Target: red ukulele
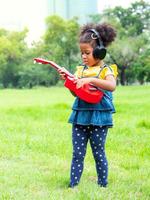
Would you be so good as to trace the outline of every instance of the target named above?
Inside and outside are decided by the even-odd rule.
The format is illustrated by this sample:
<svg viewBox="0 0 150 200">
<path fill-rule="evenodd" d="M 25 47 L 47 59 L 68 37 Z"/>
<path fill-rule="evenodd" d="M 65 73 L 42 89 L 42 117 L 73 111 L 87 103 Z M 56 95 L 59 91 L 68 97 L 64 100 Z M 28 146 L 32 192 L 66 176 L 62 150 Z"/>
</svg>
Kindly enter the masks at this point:
<svg viewBox="0 0 150 200">
<path fill-rule="evenodd" d="M 64 83 L 64 86 L 68 88 L 69 90 L 73 92 L 81 99 L 89 103 L 99 103 L 101 100 L 104 94 L 101 90 L 94 86 L 90 84 L 86 84 L 82 87 L 78 89 L 76 87 L 76 83 L 74 83 L 75 77 L 75 76 L 71 74 L 71 73 L 67 71 L 68 72 L 64 72 L 66 77 L 66 79 Z M 34 58 L 34 61 L 41 64 L 48 64 L 50 65 L 57 70 L 62 69 L 62 67 L 61 67 L 54 62 L 52 61 L 47 60 L 40 58 Z"/>
</svg>

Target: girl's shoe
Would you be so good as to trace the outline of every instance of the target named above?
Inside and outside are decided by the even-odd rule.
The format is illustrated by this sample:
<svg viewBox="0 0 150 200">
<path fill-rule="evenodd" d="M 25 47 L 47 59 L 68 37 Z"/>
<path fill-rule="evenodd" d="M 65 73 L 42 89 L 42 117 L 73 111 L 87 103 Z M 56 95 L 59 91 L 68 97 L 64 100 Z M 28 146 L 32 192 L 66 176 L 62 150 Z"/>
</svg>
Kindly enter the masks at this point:
<svg viewBox="0 0 150 200">
<path fill-rule="evenodd" d="M 107 186 L 108 185 L 104 185 L 98 184 L 99 188 L 100 187 L 106 188 Z"/>
<path fill-rule="evenodd" d="M 73 188 L 77 186 L 79 184 L 75 183 L 77 184 L 70 184 L 69 183 L 68 188 Z"/>
</svg>

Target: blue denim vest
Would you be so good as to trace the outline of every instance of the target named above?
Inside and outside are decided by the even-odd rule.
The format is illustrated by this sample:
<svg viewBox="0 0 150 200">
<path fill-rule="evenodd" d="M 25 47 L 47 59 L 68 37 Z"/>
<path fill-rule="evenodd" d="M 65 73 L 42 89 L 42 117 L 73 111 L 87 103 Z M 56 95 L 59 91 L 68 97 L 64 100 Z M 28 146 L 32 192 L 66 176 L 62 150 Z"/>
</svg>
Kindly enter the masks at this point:
<svg viewBox="0 0 150 200">
<path fill-rule="evenodd" d="M 112 96 L 112 92 L 106 91 L 104 91 L 104 95 L 101 101 L 102 102 L 100 102 L 96 104 L 88 103 L 78 98 L 78 97 L 76 98 L 72 107 L 73 110 L 91 110 L 95 111 L 93 110 L 105 111 L 109 111 L 113 113 L 115 112 L 115 110 L 112 100 L 113 100 Z"/>
<path fill-rule="evenodd" d="M 113 102 L 112 92 L 108 91 L 104 91 L 104 95 L 102 99 L 99 103 L 96 104 L 88 103 L 84 101 L 77 97 L 76 98 L 72 107 L 72 111 L 73 110 L 69 119 L 69 123 L 84 125 L 91 125 L 106 126 L 111 127 L 113 126 L 112 117 L 112 113 L 115 113 L 115 109 L 112 100 Z"/>
<path fill-rule="evenodd" d="M 86 126 L 90 125 L 99 126 L 103 126 L 112 127 L 113 125 L 113 123 L 112 114 L 115 113 L 115 109 L 111 99 L 104 95 L 102 101 L 96 104 L 91 104 L 84 101 L 78 98 L 78 97 L 76 98 L 72 108 L 72 112 L 71 114 L 68 122 L 73 124 L 86 125 Z"/>
</svg>

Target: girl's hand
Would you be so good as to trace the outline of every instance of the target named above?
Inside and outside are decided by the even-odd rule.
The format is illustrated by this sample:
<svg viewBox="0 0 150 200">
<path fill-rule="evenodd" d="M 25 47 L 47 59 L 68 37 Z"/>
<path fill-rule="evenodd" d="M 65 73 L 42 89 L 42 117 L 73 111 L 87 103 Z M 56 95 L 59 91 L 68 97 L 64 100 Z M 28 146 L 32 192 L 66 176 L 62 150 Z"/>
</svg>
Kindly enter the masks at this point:
<svg viewBox="0 0 150 200">
<path fill-rule="evenodd" d="M 65 80 L 66 78 L 66 74 L 64 73 L 68 71 L 63 67 L 62 68 L 57 70 L 60 75 L 62 80 Z"/>
<path fill-rule="evenodd" d="M 92 81 L 91 80 L 90 78 L 80 78 L 82 79 L 77 79 L 73 82 L 76 83 L 76 88 L 78 89 L 82 87 L 86 84 L 88 84 Z"/>
<path fill-rule="evenodd" d="M 86 84 L 90 84 L 92 86 L 93 84 L 93 86 L 103 89 L 103 90 L 107 90 L 113 92 L 115 90 L 116 86 L 116 80 L 113 75 L 107 75 L 105 79 L 103 80 L 104 79 L 100 79 L 92 77 L 88 78 L 84 78 L 78 79 L 74 81 L 76 83 L 76 87 L 77 89 L 82 87 Z M 92 87 L 91 87 L 90 91 L 91 90 L 93 90 L 96 88 Z"/>
</svg>

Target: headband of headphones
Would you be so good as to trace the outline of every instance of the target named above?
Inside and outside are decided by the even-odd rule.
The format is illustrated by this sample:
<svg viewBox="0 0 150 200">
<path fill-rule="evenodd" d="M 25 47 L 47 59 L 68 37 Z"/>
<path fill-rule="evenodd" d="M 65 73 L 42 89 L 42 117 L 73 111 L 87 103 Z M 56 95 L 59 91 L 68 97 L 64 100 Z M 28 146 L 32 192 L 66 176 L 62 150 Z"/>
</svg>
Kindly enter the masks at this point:
<svg viewBox="0 0 150 200">
<path fill-rule="evenodd" d="M 87 32 L 91 32 L 92 34 L 91 33 L 91 38 L 94 40 L 96 40 L 98 45 L 102 45 L 102 41 L 99 33 L 94 29 L 88 29 Z"/>
</svg>

